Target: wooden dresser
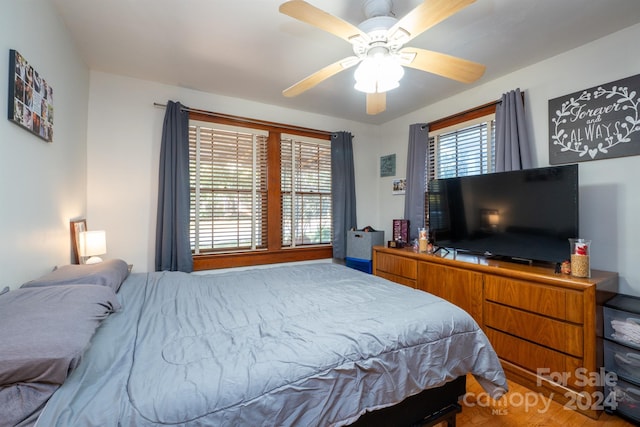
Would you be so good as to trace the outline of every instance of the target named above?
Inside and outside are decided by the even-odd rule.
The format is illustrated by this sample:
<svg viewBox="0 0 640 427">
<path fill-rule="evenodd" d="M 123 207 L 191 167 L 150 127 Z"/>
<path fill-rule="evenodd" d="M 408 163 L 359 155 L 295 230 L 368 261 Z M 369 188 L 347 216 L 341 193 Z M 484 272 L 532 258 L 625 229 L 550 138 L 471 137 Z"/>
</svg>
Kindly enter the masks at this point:
<svg viewBox="0 0 640 427">
<path fill-rule="evenodd" d="M 449 254 L 445 255 L 416 253 L 412 248 L 397 249 L 374 246 L 373 251 L 373 273 L 401 284 L 429 292 L 445 299 L 466 310 L 484 330 L 500 358 L 508 378 L 594 418 L 599 416 L 603 393 L 600 379 L 602 363 L 602 304 L 617 292 L 618 273 L 593 270 L 591 278 L 583 279 L 557 273 L 550 267 L 532 266 L 488 259 L 476 256 Z"/>
</svg>

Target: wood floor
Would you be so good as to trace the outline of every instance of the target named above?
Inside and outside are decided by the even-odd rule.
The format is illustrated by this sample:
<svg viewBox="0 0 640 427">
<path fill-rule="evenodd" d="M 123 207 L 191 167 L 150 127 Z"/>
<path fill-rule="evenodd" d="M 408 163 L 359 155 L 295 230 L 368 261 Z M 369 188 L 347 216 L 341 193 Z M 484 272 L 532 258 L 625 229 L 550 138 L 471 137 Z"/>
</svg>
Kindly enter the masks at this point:
<svg viewBox="0 0 640 427">
<path fill-rule="evenodd" d="M 509 394 L 515 395 L 505 401 L 492 401 L 470 374 L 467 379 L 467 395 L 461 403 L 462 411 L 457 417 L 457 427 L 484 426 L 499 427 L 514 426 L 549 427 L 553 426 L 572 427 L 625 427 L 634 425 L 619 417 L 603 413 L 598 420 L 594 420 L 577 412 L 566 409 L 563 405 L 537 394 L 516 383 L 509 381 Z M 526 399 L 515 398 L 516 392 Z M 528 398 L 529 405 L 525 404 Z"/>
</svg>

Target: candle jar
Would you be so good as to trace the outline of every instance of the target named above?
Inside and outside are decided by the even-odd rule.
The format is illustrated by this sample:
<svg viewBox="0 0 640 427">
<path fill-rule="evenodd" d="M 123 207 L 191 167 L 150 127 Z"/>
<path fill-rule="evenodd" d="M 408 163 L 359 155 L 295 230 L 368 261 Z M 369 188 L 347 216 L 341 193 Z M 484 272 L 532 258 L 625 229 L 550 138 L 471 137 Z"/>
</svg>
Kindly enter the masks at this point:
<svg viewBox="0 0 640 427">
<path fill-rule="evenodd" d="M 591 277 L 590 262 L 590 247 L 591 241 L 577 238 L 575 239 L 569 239 L 571 254 L 571 274 L 576 277 L 580 277 L 587 278 Z"/>
<path fill-rule="evenodd" d="M 418 233 L 419 251 L 422 252 L 427 252 L 428 246 L 428 232 L 426 228 L 422 227 L 418 228 Z"/>
</svg>

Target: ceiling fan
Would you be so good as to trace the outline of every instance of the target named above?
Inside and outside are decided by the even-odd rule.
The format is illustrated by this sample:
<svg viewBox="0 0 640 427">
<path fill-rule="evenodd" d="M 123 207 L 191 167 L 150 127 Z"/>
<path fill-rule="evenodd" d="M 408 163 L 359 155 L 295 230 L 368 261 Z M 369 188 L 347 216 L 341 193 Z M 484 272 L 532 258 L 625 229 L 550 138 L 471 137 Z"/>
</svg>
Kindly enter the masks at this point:
<svg viewBox="0 0 640 427">
<path fill-rule="evenodd" d="M 411 47 L 402 46 L 423 32 L 474 2 L 476 0 L 426 0 L 399 20 L 391 15 L 391 0 L 363 0 L 363 8 L 367 19 L 357 27 L 302 0 L 290 0 L 280 5 L 279 11 L 284 14 L 333 34 L 352 44 L 354 55 L 340 60 L 321 69 L 284 90 L 283 95 L 287 97 L 293 97 L 298 95 L 340 72 L 358 65 L 354 76 L 357 80 L 354 88 L 367 93 L 366 108 L 368 114 L 373 115 L 383 112 L 386 108 L 386 92 L 398 86 L 404 72 L 403 67 L 409 67 L 438 75 L 465 83 L 470 83 L 480 78 L 485 70 L 485 65 L 433 51 Z"/>
</svg>

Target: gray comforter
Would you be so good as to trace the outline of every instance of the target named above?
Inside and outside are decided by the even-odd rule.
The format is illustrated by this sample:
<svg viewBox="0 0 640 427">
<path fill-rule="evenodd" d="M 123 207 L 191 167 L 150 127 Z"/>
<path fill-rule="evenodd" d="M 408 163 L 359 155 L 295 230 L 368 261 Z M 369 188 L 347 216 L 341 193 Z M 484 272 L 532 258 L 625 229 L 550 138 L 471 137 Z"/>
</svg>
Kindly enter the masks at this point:
<svg viewBox="0 0 640 427">
<path fill-rule="evenodd" d="M 436 387 L 471 371 L 486 391 L 497 397 L 507 389 L 505 375 L 488 340 L 470 315 L 440 298 L 335 264 L 326 263 L 279 267 L 200 276 L 168 272 L 130 275 L 118 293 L 123 309 L 109 317 L 97 332 L 80 365 L 47 404 L 37 423 L 39 427 L 81 425 L 122 426 L 176 425 L 229 426 L 339 426 L 354 422 L 363 412 L 392 405 L 427 388 Z"/>
</svg>

